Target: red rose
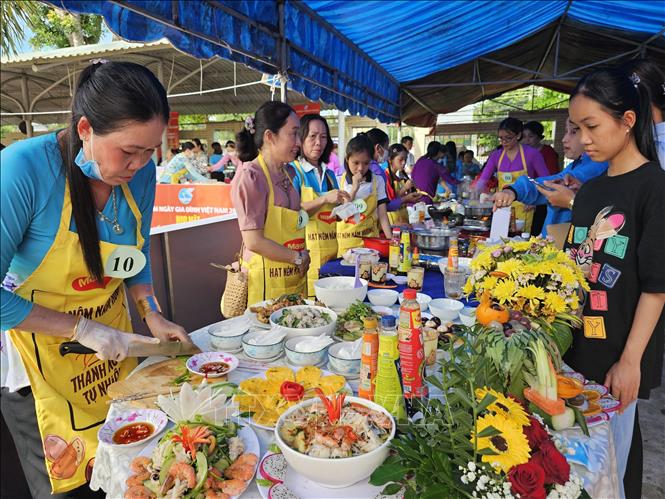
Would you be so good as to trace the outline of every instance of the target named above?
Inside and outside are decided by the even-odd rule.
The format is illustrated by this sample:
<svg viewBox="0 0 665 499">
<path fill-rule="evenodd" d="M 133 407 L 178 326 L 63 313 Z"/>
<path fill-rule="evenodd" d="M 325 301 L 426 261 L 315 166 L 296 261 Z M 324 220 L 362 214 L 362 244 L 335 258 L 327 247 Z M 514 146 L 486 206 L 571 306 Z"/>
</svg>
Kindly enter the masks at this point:
<svg viewBox="0 0 665 499">
<path fill-rule="evenodd" d="M 552 442 L 546 442 L 541 445 L 539 451 L 533 455 L 531 461 L 541 466 L 545 473 L 545 483 L 550 484 L 557 483 L 563 485 L 569 480 L 570 474 L 570 466 L 568 462 L 565 458 Z"/>
<path fill-rule="evenodd" d="M 545 499 L 547 494 L 544 487 L 545 483 L 545 473 L 541 466 L 531 461 L 514 467 L 508 472 L 508 479 L 511 484 L 512 493 L 519 494 L 521 499 Z"/>
<path fill-rule="evenodd" d="M 523 426 L 523 434 L 527 437 L 531 450 L 534 451 L 538 450 L 543 443 L 550 441 L 550 436 L 540 422 L 533 417 L 530 417 L 530 426 Z"/>
</svg>

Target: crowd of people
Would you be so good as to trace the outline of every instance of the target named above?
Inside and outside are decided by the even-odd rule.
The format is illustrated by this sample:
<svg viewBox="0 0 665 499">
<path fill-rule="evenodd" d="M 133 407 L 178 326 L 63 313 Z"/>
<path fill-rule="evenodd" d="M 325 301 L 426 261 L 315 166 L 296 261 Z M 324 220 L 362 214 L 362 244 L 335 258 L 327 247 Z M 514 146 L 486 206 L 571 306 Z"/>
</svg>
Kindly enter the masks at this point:
<svg viewBox="0 0 665 499">
<path fill-rule="evenodd" d="M 391 226 L 406 222 L 406 207 L 420 201 L 431 202 L 439 188 L 448 193 L 470 180 L 476 192 L 492 191 L 495 209 L 512 205 L 521 218 L 532 220 L 535 206 L 546 207 L 543 234 L 550 223 L 571 222 L 566 248 L 588 277 L 591 298 L 584 301 L 584 323 L 564 360 L 588 378 L 602 381 L 621 402 L 633 432 L 630 454 L 623 457 L 627 497 L 641 496 L 641 439 L 634 401 L 659 384 L 663 357 L 663 306 L 665 302 L 665 140 L 663 75 L 650 61 L 635 61 L 626 67 L 595 71 L 581 79 L 571 94 L 563 151 L 572 162 L 562 171 L 554 149 L 543 144 L 543 125 L 507 117 L 497 128 L 500 145 L 481 167 L 470 150 L 458 152 L 455 143 L 429 142 L 425 155 L 415 160 L 411 136 L 391 145 L 387 134 L 377 127 L 350 139 L 338 159 L 326 118 L 312 114 L 300 118 L 285 102 L 266 102 L 249 118 L 233 142 L 213 143 L 210 157 L 199 139 L 184 143 L 167 161 L 158 182 L 209 181 L 207 174 L 234 169 L 231 191 L 242 237 L 241 266 L 248 279 L 249 304 L 291 293 L 311 294 L 321 265 L 362 244 L 362 237 L 391 237 Z M 41 435 L 56 434 L 68 443 L 79 437 L 93 456 L 97 443 L 96 422 L 103 421 L 108 409 L 105 396 L 91 401 L 69 381 L 85 369 L 75 356 L 61 357 L 54 348 L 70 338 L 96 351 L 98 358 L 111 361 L 122 378 L 136 365 L 126 357 L 130 343 L 190 339 L 182 328 L 163 317 L 153 291 L 150 267 L 149 234 L 157 177 L 151 156 L 159 146 L 170 114 L 165 90 L 148 68 L 132 63 L 95 63 L 81 72 L 72 104 L 72 119 L 68 129 L 21 141 L 3 150 L 0 188 L 2 199 L 2 410 L 20 454 L 30 458 L 21 461 L 34 497 L 77 488 L 87 497 L 85 466 L 67 481 L 55 480 L 47 472 Z M 155 339 L 132 334 L 124 294 L 125 286 Z M 142 264 L 110 271 L 109 260 L 120 256 Z M 339 205 L 353 205 L 354 213 L 338 219 L 332 213 Z"/>
</svg>

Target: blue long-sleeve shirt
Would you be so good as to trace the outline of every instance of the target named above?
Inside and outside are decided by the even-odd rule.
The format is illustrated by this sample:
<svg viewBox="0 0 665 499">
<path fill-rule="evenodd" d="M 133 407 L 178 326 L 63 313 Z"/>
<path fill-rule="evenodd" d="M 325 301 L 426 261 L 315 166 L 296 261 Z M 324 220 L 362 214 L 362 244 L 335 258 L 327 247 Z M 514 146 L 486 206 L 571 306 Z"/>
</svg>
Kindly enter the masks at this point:
<svg viewBox="0 0 665 499">
<path fill-rule="evenodd" d="M 13 328 L 24 320 L 32 309 L 32 303 L 13 293 L 13 289 L 31 275 L 40 264 L 53 243 L 57 232 L 63 205 L 65 181 L 62 159 L 55 132 L 15 143 L 0 152 L 0 272 L 3 282 L 0 292 L 0 329 L 5 330 Z M 146 265 L 139 274 L 125 280 L 127 286 L 152 283 L 150 263 L 150 230 L 155 193 L 155 166 L 152 160 L 137 172 L 128 185 L 142 215 L 142 234 L 145 241 L 142 250 L 146 258 Z M 117 244 L 136 245 L 136 226 L 134 217 L 120 187 L 116 189 L 119 224 L 124 228 L 123 234 L 116 235 L 109 224 L 96 217 L 99 236 L 101 240 Z M 102 212 L 110 219 L 114 218 L 112 203 L 110 199 Z M 73 216 L 69 224 L 71 231 L 76 232 Z"/>
<path fill-rule="evenodd" d="M 551 206 L 544 195 L 540 193 L 534 184 L 528 180 L 527 176 L 521 176 L 517 180 L 510 188 L 515 192 L 517 201 L 521 202 L 528 205 L 538 205 L 547 204 L 547 212 L 541 235 L 547 236 L 547 225 L 570 222 L 572 218 L 572 214 L 571 210 Z M 548 181 L 561 180 L 567 175 L 571 175 L 583 183 L 589 180 L 605 173 L 608 167 L 608 163 L 604 162 L 600 163 L 592 161 L 585 153 L 558 174 L 538 178 L 539 182 Z"/>
</svg>

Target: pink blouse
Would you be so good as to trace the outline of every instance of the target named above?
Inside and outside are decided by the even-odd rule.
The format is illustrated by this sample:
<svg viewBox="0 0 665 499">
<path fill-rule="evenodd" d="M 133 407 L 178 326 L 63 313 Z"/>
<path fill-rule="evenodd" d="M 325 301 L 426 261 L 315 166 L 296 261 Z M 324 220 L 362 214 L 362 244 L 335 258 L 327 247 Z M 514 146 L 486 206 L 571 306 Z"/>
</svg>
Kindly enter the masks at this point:
<svg viewBox="0 0 665 499">
<path fill-rule="evenodd" d="M 518 172 L 524 169 L 519 148 L 514 159 L 510 160 L 507 153 L 504 156 L 500 166 L 498 163 L 503 151 L 501 150 L 496 150 L 492 152 L 478 180 L 476 188 L 480 191 L 484 189 L 488 181 L 497 171 L 502 172 Z M 531 178 L 536 178 L 550 175 L 542 155 L 538 150 L 522 143 L 528 174 Z"/>
<path fill-rule="evenodd" d="M 259 230 L 264 228 L 267 212 L 269 189 L 267 179 L 260 165 L 253 162 L 245 162 L 239 168 L 231 184 L 231 190 L 232 202 L 237 214 L 240 231 L 249 230 Z M 300 196 L 293 186 L 286 172 L 281 175 L 272 175 L 275 206 L 288 208 L 296 211 L 300 210 Z M 254 254 L 245 248 L 243 258 L 247 260 Z M 287 186 L 288 190 L 283 187 Z"/>
</svg>

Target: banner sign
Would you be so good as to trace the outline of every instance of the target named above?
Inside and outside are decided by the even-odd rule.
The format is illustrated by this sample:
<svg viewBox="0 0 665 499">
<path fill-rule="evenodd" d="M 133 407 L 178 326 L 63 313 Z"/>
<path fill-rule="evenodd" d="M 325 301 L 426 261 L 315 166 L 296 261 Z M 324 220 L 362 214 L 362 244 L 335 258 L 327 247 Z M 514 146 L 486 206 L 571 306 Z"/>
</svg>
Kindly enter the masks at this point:
<svg viewBox="0 0 665 499">
<path fill-rule="evenodd" d="M 157 184 L 151 228 L 182 223 L 192 222 L 225 215 L 236 215 L 231 200 L 231 184 Z"/>
<path fill-rule="evenodd" d="M 291 106 L 295 111 L 299 118 L 301 118 L 305 115 L 310 114 L 320 114 L 321 108 L 320 103 L 309 103 L 307 104 L 297 104 Z"/>
</svg>

